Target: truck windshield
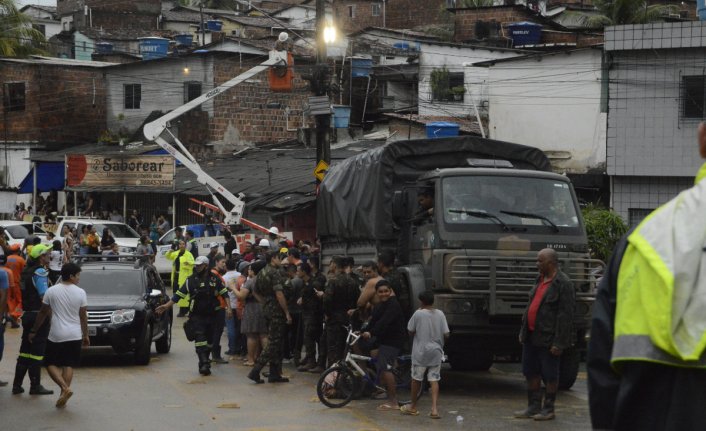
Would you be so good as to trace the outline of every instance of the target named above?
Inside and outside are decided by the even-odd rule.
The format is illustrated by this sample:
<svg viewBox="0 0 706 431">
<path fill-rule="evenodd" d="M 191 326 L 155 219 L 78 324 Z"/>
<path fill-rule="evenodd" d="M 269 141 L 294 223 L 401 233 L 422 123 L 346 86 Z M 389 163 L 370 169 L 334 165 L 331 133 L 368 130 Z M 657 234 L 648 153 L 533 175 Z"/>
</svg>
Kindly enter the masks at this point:
<svg viewBox="0 0 706 431">
<path fill-rule="evenodd" d="M 136 232 L 129 226 L 125 224 L 105 224 L 97 223 L 92 226 L 95 226 L 98 233 L 100 235 L 102 234 L 104 229 L 107 228 L 112 232 L 114 237 L 119 238 L 138 238 L 141 236 Z"/>
<path fill-rule="evenodd" d="M 452 225 L 485 225 L 492 224 L 518 227 L 546 226 L 555 231 L 563 227 L 573 228 L 578 227 L 579 221 L 569 183 L 548 179 L 511 176 L 461 176 L 444 178 L 442 186 L 443 194 L 443 213 L 445 223 Z"/>
</svg>

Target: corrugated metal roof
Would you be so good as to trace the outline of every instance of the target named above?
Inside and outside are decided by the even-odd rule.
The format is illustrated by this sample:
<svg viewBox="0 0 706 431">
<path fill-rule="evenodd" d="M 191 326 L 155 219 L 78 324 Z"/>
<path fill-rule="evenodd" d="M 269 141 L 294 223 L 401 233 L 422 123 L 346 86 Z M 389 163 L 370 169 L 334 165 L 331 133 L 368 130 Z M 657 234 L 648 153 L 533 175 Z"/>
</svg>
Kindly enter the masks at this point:
<svg viewBox="0 0 706 431">
<path fill-rule="evenodd" d="M 98 68 L 111 66 L 115 63 L 69 59 L 58 58 L 54 57 L 32 56 L 28 59 L 4 58 L 0 58 L 0 61 L 30 64 L 41 65 L 73 66 L 78 67 L 91 67 Z"/>
<path fill-rule="evenodd" d="M 316 163 L 316 151 L 312 148 L 284 148 L 267 150 L 253 149 L 233 158 L 217 160 L 209 164 L 201 162 L 201 168 L 234 194 L 244 193 L 247 207 L 250 211 L 289 212 L 315 201 L 315 178 L 313 174 Z M 203 196 L 209 194 L 205 186 L 197 182 L 195 176 L 187 169 L 182 167 L 177 169 L 177 177 L 175 188 L 177 193 L 196 196 Z M 358 141 L 343 148 L 331 150 L 332 164 L 368 149 L 383 145 L 382 141 Z"/>
</svg>

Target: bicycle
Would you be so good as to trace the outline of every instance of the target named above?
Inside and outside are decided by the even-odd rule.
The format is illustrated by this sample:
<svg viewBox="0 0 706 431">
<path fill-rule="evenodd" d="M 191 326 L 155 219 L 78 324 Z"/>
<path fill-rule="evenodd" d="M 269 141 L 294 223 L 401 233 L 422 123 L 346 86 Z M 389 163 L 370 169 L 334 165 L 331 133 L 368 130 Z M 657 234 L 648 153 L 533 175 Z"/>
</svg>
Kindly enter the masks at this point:
<svg viewBox="0 0 706 431">
<path fill-rule="evenodd" d="M 380 386 L 378 376 L 370 368 L 374 368 L 375 359 L 369 356 L 355 354 L 350 351 L 360 338 L 360 335 L 355 333 L 349 325 L 344 354 L 344 358 L 335 363 L 322 373 L 317 383 L 317 394 L 320 401 L 329 408 L 338 408 L 347 405 L 352 399 L 361 397 L 367 388 L 380 393 L 385 393 L 386 389 Z M 396 366 L 391 370 L 399 387 L 409 388 L 411 384 L 411 357 L 407 355 L 398 356 Z M 362 361 L 366 364 L 373 366 L 363 368 L 355 361 Z"/>
</svg>

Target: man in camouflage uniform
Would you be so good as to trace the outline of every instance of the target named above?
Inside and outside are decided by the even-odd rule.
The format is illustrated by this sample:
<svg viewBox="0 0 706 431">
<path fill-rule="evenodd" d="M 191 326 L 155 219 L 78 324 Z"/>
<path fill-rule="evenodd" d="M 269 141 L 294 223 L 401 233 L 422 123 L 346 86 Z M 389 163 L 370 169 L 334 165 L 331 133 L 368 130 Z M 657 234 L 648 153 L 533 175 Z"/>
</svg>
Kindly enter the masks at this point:
<svg viewBox="0 0 706 431">
<path fill-rule="evenodd" d="M 330 365 L 342 359 L 345 346 L 345 342 L 347 334 L 345 326 L 349 324 L 348 310 L 356 308 L 357 300 L 361 291 L 354 279 L 344 272 L 346 258 L 341 256 L 335 256 L 331 259 L 330 270 L 334 275 L 327 283 L 323 297 L 323 307 L 326 325 L 327 349 L 327 358 Z"/>
<path fill-rule="evenodd" d="M 378 269 L 379 275 L 386 279 L 389 283 L 401 307 L 405 318 L 410 319 L 412 312 L 408 286 L 406 280 L 398 270 L 394 267 L 395 256 L 393 251 L 386 250 L 379 253 L 378 258 Z"/>
<path fill-rule="evenodd" d="M 265 365 L 269 363 L 269 370 L 268 383 L 288 382 L 290 380 L 282 376 L 281 367 L 283 356 L 283 346 L 287 325 L 292 323 L 292 318 L 289 312 L 286 299 L 283 290 L 285 281 L 279 269 L 281 260 L 278 252 L 270 251 L 265 254 L 267 266 L 257 274 L 255 292 L 264 299 L 263 312 L 268 324 L 268 342 L 267 346 L 257 359 L 252 370 L 247 377 L 257 383 L 264 383 L 260 374 Z"/>
</svg>

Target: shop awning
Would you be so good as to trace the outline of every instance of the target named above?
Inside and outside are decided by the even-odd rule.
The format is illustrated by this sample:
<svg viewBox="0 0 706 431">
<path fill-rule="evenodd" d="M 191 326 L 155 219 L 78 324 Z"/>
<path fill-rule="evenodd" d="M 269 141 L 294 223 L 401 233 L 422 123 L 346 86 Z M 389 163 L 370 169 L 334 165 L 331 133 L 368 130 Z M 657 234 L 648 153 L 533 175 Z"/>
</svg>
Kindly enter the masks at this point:
<svg viewBox="0 0 706 431">
<path fill-rule="evenodd" d="M 24 194 L 33 193 L 34 185 L 34 169 L 37 168 L 37 184 L 36 186 L 37 192 L 47 192 L 55 190 L 63 190 L 65 183 L 65 162 L 39 162 L 35 164 L 35 168 L 31 169 L 19 186 L 18 194 Z"/>
</svg>

